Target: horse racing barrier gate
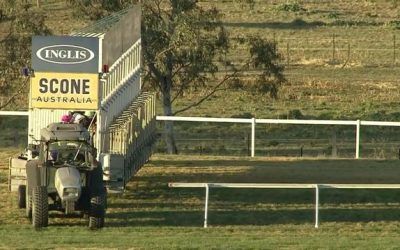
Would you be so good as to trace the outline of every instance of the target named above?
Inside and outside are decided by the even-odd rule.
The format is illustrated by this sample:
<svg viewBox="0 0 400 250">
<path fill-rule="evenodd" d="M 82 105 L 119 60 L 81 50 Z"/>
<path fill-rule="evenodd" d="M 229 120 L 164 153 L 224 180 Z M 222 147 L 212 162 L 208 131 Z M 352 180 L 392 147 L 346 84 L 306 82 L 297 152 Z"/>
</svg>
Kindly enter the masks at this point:
<svg viewBox="0 0 400 250">
<path fill-rule="evenodd" d="M 209 194 L 211 188 L 237 188 L 260 189 L 315 189 L 315 228 L 319 228 L 319 190 L 322 189 L 400 189 L 400 184 L 306 184 L 284 183 L 169 183 L 168 186 L 172 188 L 205 188 L 205 199 L 204 222 L 204 228 L 207 228 L 208 224 L 208 214 Z"/>
</svg>

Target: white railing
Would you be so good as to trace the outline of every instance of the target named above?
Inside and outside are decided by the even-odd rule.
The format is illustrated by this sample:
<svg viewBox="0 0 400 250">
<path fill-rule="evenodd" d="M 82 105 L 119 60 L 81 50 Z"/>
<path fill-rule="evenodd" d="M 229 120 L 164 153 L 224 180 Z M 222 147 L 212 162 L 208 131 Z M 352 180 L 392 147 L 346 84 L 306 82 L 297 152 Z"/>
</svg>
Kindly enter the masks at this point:
<svg viewBox="0 0 400 250">
<path fill-rule="evenodd" d="M 129 80 L 131 76 L 139 71 L 141 66 L 140 57 L 141 45 L 141 41 L 140 39 L 130 48 L 110 67 L 108 76 L 105 81 L 102 81 L 101 92 L 101 98 L 102 104 L 107 102 L 113 95 L 121 90 L 125 84 Z"/>
<path fill-rule="evenodd" d="M 359 160 L 360 154 L 360 127 L 363 126 L 400 126 L 400 122 L 392 122 L 370 121 L 362 121 L 358 120 L 354 121 L 348 120 L 299 120 L 289 119 L 285 120 L 281 119 L 258 119 L 252 118 L 248 119 L 244 118 L 219 118 L 197 117 L 186 117 L 164 116 L 157 116 L 157 120 L 162 121 L 169 121 L 202 122 L 234 123 L 244 123 L 251 124 L 251 157 L 255 156 L 255 140 L 256 131 L 255 133 L 256 124 L 291 124 L 314 125 L 336 125 L 351 126 L 355 126 L 355 151 L 355 158 Z"/>
<path fill-rule="evenodd" d="M 0 116 L 29 116 L 29 112 L 27 111 L 0 111 Z"/>
<path fill-rule="evenodd" d="M 120 113 L 139 95 L 141 86 L 140 85 L 140 70 L 141 64 L 140 59 L 141 41 L 140 39 L 130 48 L 110 67 L 110 73 L 106 78 L 101 80 L 101 112 L 108 114 L 101 119 L 101 130 L 106 130 L 107 128 Z"/>
<path fill-rule="evenodd" d="M 208 224 L 208 208 L 210 188 L 241 188 L 264 189 L 315 189 L 315 228 L 319 228 L 319 189 L 400 189 L 400 184 L 307 184 L 285 183 L 218 183 L 168 183 L 169 187 L 174 188 L 205 188 L 205 199 L 204 222 L 204 228 L 207 228 Z"/>
<path fill-rule="evenodd" d="M 136 73 L 130 76 L 131 77 L 118 91 L 114 92 L 113 96 L 106 101 L 106 102 L 102 104 L 101 108 L 102 116 L 101 126 L 102 130 L 106 130 L 116 117 L 118 117 L 125 108 L 132 103 L 132 102 L 140 93 L 140 73 L 137 71 Z"/>
</svg>

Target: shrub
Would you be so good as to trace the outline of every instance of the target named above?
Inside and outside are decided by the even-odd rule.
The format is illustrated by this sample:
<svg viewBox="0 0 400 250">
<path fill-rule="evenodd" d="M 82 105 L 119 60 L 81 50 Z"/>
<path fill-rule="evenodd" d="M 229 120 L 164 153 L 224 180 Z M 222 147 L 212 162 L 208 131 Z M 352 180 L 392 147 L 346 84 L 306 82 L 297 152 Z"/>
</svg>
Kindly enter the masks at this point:
<svg viewBox="0 0 400 250">
<path fill-rule="evenodd" d="M 254 115 L 248 112 L 245 112 L 240 114 L 234 115 L 232 115 L 231 118 L 244 118 L 249 119 L 254 117 Z"/>
<path fill-rule="evenodd" d="M 295 12 L 306 11 L 306 9 L 301 6 L 297 1 L 293 1 L 295 2 L 291 2 L 278 5 L 277 9 L 278 11 Z"/>
<path fill-rule="evenodd" d="M 386 26 L 396 29 L 400 29 L 400 20 L 392 20 L 388 22 L 387 21 Z"/>
<path fill-rule="evenodd" d="M 331 19 L 337 19 L 339 17 L 339 13 L 335 12 L 330 12 L 332 13 L 329 13 L 327 17 Z"/>
<path fill-rule="evenodd" d="M 272 141 L 269 141 L 267 145 L 270 146 L 275 147 L 279 145 L 279 142 L 275 140 L 270 140 Z"/>
<path fill-rule="evenodd" d="M 303 119 L 304 117 L 304 116 L 301 112 L 300 110 L 296 109 L 292 110 L 291 109 L 288 113 L 288 118 L 293 119 Z"/>
</svg>

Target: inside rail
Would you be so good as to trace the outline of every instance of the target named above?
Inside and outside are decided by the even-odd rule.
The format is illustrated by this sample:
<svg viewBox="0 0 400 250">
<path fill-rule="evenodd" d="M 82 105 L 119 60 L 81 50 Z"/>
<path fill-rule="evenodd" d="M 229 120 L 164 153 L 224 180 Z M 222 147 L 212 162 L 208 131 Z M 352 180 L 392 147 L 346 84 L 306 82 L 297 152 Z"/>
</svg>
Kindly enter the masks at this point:
<svg viewBox="0 0 400 250">
<path fill-rule="evenodd" d="M 171 188 L 205 188 L 205 202 L 204 223 L 203 227 L 207 229 L 208 223 L 208 208 L 210 188 L 243 188 L 252 189 L 256 188 L 267 189 L 315 189 L 315 228 L 319 228 L 319 190 L 322 189 L 400 189 L 400 184 L 318 184 L 296 183 L 177 183 L 173 182 L 167 184 Z"/>
</svg>

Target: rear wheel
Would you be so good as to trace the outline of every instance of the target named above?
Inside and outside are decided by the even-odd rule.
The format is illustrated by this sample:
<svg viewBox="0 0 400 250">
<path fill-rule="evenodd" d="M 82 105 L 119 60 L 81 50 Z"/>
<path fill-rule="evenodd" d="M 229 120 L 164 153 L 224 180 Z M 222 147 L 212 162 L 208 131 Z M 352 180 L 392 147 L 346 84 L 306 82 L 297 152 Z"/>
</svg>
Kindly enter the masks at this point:
<svg viewBox="0 0 400 250">
<path fill-rule="evenodd" d="M 21 185 L 19 186 L 18 187 L 18 208 L 23 209 L 21 208 L 25 208 L 26 204 L 26 187 L 25 185 Z"/>
<path fill-rule="evenodd" d="M 99 166 L 92 170 L 90 174 L 90 178 L 89 189 L 90 196 L 89 219 L 89 229 L 98 229 L 104 227 L 104 221 L 106 205 L 106 193 L 104 187 L 103 178 L 103 174 L 101 166 Z"/>
<path fill-rule="evenodd" d="M 105 207 L 105 197 L 107 197 L 103 194 L 104 195 L 100 195 L 92 197 L 90 202 L 89 223 L 89 228 L 92 229 L 98 229 L 104 227 Z"/>
<path fill-rule="evenodd" d="M 29 190 L 27 186 L 26 189 L 26 198 L 25 202 L 26 200 L 25 210 L 26 216 L 27 218 L 32 219 L 32 197 L 29 193 L 28 190 Z"/>
<path fill-rule="evenodd" d="M 33 200 L 32 207 L 32 223 L 34 227 L 34 228 L 38 228 L 47 227 L 48 225 L 48 200 L 47 187 L 43 186 L 38 186 L 34 188 L 32 200 Z"/>
</svg>

